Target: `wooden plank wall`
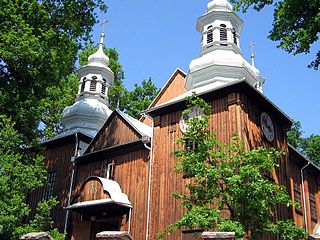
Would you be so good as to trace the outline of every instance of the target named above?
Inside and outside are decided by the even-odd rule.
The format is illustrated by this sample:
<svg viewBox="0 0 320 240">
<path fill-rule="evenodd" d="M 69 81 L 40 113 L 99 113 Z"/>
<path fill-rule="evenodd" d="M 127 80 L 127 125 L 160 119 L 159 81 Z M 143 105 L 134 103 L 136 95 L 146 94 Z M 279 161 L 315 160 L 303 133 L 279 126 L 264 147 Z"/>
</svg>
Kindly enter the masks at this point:
<svg viewBox="0 0 320 240">
<path fill-rule="evenodd" d="M 304 186 L 305 192 L 306 206 L 308 226 L 308 232 L 311 234 L 317 222 L 317 220 L 320 219 L 320 178 L 318 174 L 317 176 L 318 171 L 315 171 L 312 166 L 309 165 L 303 172 L 304 174 Z M 301 202 L 301 210 L 297 209 L 293 206 L 292 208 L 293 218 L 296 224 L 301 227 L 305 228 L 304 209 L 304 197 L 302 192 L 301 171 L 302 167 L 306 166 L 307 162 L 298 164 L 297 159 L 301 159 L 302 157 L 295 153 L 290 151 L 290 168 L 289 172 L 290 182 L 290 189 L 293 203 L 294 201 L 294 183 L 298 184 L 300 190 Z M 310 201 L 310 193 L 315 194 L 317 213 L 317 219 L 312 218 L 311 216 Z"/>
<path fill-rule="evenodd" d="M 142 146 L 140 150 L 109 158 L 108 156 L 98 161 L 92 161 L 78 166 L 75 181 L 74 194 L 79 191 L 82 183 L 90 176 L 95 176 L 106 177 L 106 167 L 109 162 L 114 162 L 114 180 L 118 182 L 121 188 L 123 193 L 127 194 L 128 197 L 133 206 L 131 224 L 131 236 L 135 239 L 143 239 L 145 235 L 146 231 L 147 194 L 148 186 L 149 160 L 149 151 Z M 121 226 L 121 230 L 127 230 L 128 226 L 125 224 Z"/>
<path fill-rule="evenodd" d="M 186 92 L 187 91 L 184 86 L 185 84 L 185 73 L 181 72 L 178 68 L 172 76 L 161 90 L 159 94 L 153 102 L 151 103 L 150 108 L 155 107 L 164 103 Z M 146 124 L 150 126 L 152 125 L 151 120 L 142 116 L 140 120 L 141 121 Z"/>
<path fill-rule="evenodd" d="M 177 110 L 171 113 L 160 115 L 160 124 L 156 125 L 154 131 L 154 158 L 152 170 L 151 212 L 150 235 L 150 239 L 156 239 L 156 234 L 170 224 L 176 222 L 182 215 L 184 210 L 180 207 L 179 202 L 172 195 L 173 191 L 182 192 L 186 192 L 185 185 L 189 179 L 184 179 L 181 175 L 176 173 L 174 168 L 177 160 L 171 153 L 177 148 L 176 141 L 182 134 L 179 128 L 179 122 L 182 110 Z M 267 147 L 271 145 L 264 138 L 260 129 L 260 113 L 265 110 L 259 108 L 243 94 L 237 93 L 214 99 L 209 102 L 212 107 L 212 115 L 210 119 L 210 130 L 216 132 L 218 141 L 224 143 L 229 142 L 232 135 L 236 133 L 245 141 L 248 148 L 252 148 L 263 145 Z M 274 122 L 276 132 L 274 146 L 279 149 L 286 151 L 287 149 L 285 145 L 283 127 L 277 124 L 276 119 L 269 113 Z M 286 158 L 282 158 L 280 164 L 280 169 L 275 175 L 276 181 L 286 184 L 287 182 Z M 165 239 L 181 239 L 181 233 L 177 230 L 172 236 Z M 286 209 L 279 207 L 279 212 L 282 217 L 287 215 Z"/>
<path fill-rule="evenodd" d="M 285 138 L 285 128 L 282 123 L 274 114 L 270 109 L 264 106 L 257 106 L 254 100 L 256 99 L 251 99 L 243 93 L 237 93 L 236 100 L 236 104 L 228 107 L 231 108 L 241 108 L 238 112 L 238 120 L 241 126 L 238 130 L 240 137 L 246 142 L 248 149 L 253 149 L 262 146 L 267 147 L 265 148 L 273 147 L 280 151 L 284 152 L 286 155 L 279 159 L 278 163 L 279 165 L 275 172 L 271 174 L 275 183 L 283 185 L 289 189 L 290 185 L 288 159 L 288 147 Z M 266 112 L 271 118 L 273 122 L 275 133 L 274 141 L 272 142 L 267 141 L 262 132 L 260 124 L 260 116 L 262 112 Z M 282 219 L 286 219 L 292 216 L 292 210 L 284 206 L 277 206 L 277 217 Z M 230 100 L 230 94 L 229 97 Z"/>
<path fill-rule="evenodd" d="M 86 152 L 92 152 L 96 151 L 110 147 L 135 141 L 135 140 L 139 140 L 140 137 L 134 129 L 125 122 L 124 121 L 119 115 L 115 115 L 108 124 L 108 125 L 103 127 L 99 132 L 93 141 L 90 145 Z"/>
<path fill-rule="evenodd" d="M 177 70 L 173 76 L 169 81 L 164 87 L 161 91 L 157 99 L 153 102 L 152 107 L 154 107 L 166 102 L 182 94 L 187 91 L 184 86 L 185 84 L 185 75 L 178 70 Z"/>
<path fill-rule="evenodd" d="M 64 229 L 65 217 L 66 212 L 63 207 L 67 206 L 71 175 L 72 170 L 71 157 L 74 156 L 75 144 L 74 142 L 69 142 L 61 145 L 48 147 L 44 152 L 45 161 L 45 165 L 48 171 L 49 172 L 56 171 L 56 181 L 54 189 L 54 194 L 60 202 L 53 210 L 53 219 L 55 225 L 62 233 Z M 43 188 L 39 188 L 32 192 L 31 192 L 28 198 L 30 203 L 30 206 L 32 210 L 30 214 L 30 220 L 34 217 L 36 207 L 38 202 L 42 200 Z"/>
</svg>

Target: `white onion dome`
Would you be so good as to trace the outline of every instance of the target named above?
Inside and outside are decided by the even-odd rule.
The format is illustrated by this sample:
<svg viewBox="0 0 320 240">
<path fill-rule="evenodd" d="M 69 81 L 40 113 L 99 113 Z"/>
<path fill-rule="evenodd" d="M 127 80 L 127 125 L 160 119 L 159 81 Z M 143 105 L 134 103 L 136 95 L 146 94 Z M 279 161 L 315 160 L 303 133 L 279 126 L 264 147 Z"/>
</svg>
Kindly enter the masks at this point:
<svg viewBox="0 0 320 240">
<path fill-rule="evenodd" d="M 99 66 L 100 64 L 104 67 L 108 67 L 109 59 L 109 57 L 104 53 L 103 48 L 103 42 L 104 34 L 102 34 L 101 39 L 99 46 L 99 47 L 98 51 L 88 57 L 88 66 Z"/>
<path fill-rule="evenodd" d="M 72 106 L 67 107 L 63 110 L 61 122 L 64 130 L 64 132 L 70 133 L 71 132 L 77 132 L 79 131 L 91 136 L 94 137 L 101 127 L 105 122 L 111 114 L 112 112 L 105 103 L 101 102 L 96 99 L 86 98 L 76 102 Z"/>
<path fill-rule="evenodd" d="M 226 0 L 214 0 L 212 1 L 207 4 L 208 12 L 215 11 L 228 11 L 232 12 L 233 10 L 233 8 L 231 4 Z"/>
</svg>

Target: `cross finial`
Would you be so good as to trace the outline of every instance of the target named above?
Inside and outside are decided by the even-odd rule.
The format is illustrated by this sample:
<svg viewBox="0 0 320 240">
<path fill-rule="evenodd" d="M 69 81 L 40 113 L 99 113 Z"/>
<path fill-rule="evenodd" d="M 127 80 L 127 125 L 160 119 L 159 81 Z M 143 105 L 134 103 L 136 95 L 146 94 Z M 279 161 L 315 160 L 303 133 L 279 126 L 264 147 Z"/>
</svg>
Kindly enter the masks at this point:
<svg viewBox="0 0 320 240">
<path fill-rule="evenodd" d="M 100 25 L 102 26 L 102 30 L 100 42 L 100 46 L 98 47 L 102 48 L 104 40 L 105 34 L 104 32 L 105 24 L 109 22 L 105 17 L 103 21 Z"/>
<path fill-rule="evenodd" d="M 256 43 L 252 41 L 251 40 L 248 47 L 251 48 L 251 56 L 252 66 L 255 66 L 254 57 L 255 57 L 254 50 L 254 49 L 256 45 Z"/>
</svg>

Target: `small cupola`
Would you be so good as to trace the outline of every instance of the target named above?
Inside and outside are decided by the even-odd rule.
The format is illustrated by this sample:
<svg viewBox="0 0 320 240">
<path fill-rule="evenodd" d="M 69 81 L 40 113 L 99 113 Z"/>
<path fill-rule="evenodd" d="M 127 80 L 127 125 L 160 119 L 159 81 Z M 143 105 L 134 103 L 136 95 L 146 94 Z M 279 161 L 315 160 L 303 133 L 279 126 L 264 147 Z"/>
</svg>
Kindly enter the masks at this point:
<svg viewBox="0 0 320 240">
<path fill-rule="evenodd" d="M 200 56 L 190 62 L 188 73 L 186 77 L 185 87 L 189 90 L 209 85 L 218 87 L 233 81 L 245 80 L 257 89 L 262 92 L 262 88 L 264 80 L 260 75 L 259 70 L 253 65 L 251 65 L 243 58 L 240 46 L 240 34 L 243 27 L 243 22 L 239 16 L 234 12 L 231 4 L 226 0 L 214 0 L 208 3 L 206 12 L 198 19 L 197 26 L 197 31 L 201 33 L 202 37 L 201 43 Z"/>
<path fill-rule="evenodd" d="M 108 107 L 108 90 L 114 79 L 114 74 L 108 65 L 109 59 L 103 51 L 103 47 L 104 33 L 102 33 L 99 48 L 96 52 L 88 57 L 88 64 L 78 70 L 78 75 L 80 80 L 78 93 L 74 104 L 65 108 L 63 111 L 61 121 L 63 127 L 63 131 L 60 136 L 66 135 L 77 132 L 83 133 L 93 138 L 111 114 L 112 112 Z"/>
<path fill-rule="evenodd" d="M 114 74 L 108 66 L 109 62 L 109 57 L 104 53 L 103 48 L 104 33 L 102 33 L 99 48 L 96 52 L 88 57 L 88 64 L 79 69 L 78 73 L 80 80 L 79 88 L 78 92 L 77 99 L 88 98 L 95 98 L 103 102 L 108 102 L 107 96 L 108 90 L 110 86 L 114 80 Z"/>
<path fill-rule="evenodd" d="M 207 10 L 205 14 L 199 18 L 197 26 L 197 30 L 202 34 L 202 42 L 201 55 L 205 54 L 218 48 L 228 49 L 237 52 L 241 53 L 240 46 L 240 33 L 243 26 L 243 22 L 233 11 L 232 5 L 226 0 L 215 0 L 208 3 Z"/>
</svg>

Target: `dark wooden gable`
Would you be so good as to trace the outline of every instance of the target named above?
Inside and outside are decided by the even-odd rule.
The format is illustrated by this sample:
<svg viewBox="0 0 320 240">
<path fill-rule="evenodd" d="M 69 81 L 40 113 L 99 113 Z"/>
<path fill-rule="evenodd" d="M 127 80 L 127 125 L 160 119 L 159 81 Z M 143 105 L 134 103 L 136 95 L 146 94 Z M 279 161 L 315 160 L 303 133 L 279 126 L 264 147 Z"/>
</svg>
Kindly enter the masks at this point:
<svg viewBox="0 0 320 240">
<path fill-rule="evenodd" d="M 115 110 L 108 119 L 107 121 L 97 134 L 90 144 L 85 153 L 90 153 L 105 149 L 111 147 L 125 144 L 136 141 L 141 139 L 141 134 L 135 130 L 125 118 L 124 118 Z"/>
</svg>

